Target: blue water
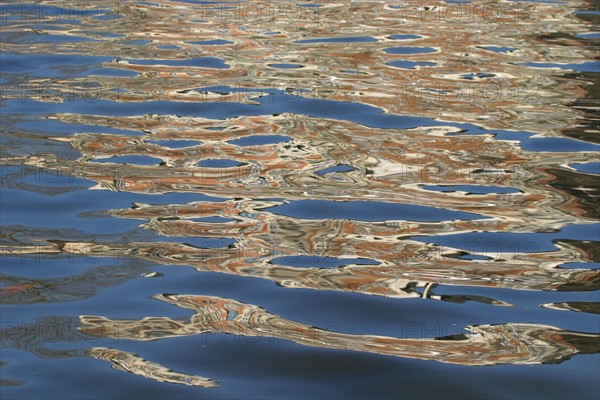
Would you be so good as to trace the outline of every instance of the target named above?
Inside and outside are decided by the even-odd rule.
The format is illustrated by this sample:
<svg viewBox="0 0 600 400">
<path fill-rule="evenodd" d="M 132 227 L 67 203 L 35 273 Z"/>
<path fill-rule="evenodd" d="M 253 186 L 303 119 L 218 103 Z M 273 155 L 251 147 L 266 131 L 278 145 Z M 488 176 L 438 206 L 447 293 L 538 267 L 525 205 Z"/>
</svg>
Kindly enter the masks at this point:
<svg viewBox="0 0 600 400">
<path fill-rule="evenodd" d="M 595 126 L 593 110 L 571 106 L 599 68 L 591 47 L 534 36 L 561 31 L 561 23 L 577 24 L 581 33 L 592 29 L 574 17 L 599 13 L 556 1 L 495 3 L 510 18 L 515 10 L 537 13 L 519 30 L 520 20 L 501 23 L 482 13 L 484 3 L 444 0 L 456 10 L 473 10 L 472 20 L 434 21 L 441 9 L 417 10 L 417 4 L 351 2 L 312 4 L 169 0 L 159 3 L 130 1 L 107 4 L 1 3 L 0 131 L 0 399 L 214 398 L 219 399 L 522 399 L 598 399 L 600 326 L 598 188 L 600 145 L 583 139 Z M 498 102 L 474 103 L 403 96 L 406 83 L 473 85 L 502 82 L 508 76 L 517 88 L 527 82 L 539 85 L 535 101 L 517 99 L 512 91 Z M 468 333 L 472 325 L 492 326 L 486 337 Z M 190 386 L 196 377 L 208 377 L 217 387 Z M 93 317 L 105 330 L 89 332 L 85 320 Z M 582 136 L 563 136 L 563 130 L 581 126 Z M 109 360 L 93 355 L 98 348 L 110 348 Z M 584 45 L 598 33 L 576 34 Z M 139 358 L 120 360 L 125 351 Z M 129 327 L 128 335 L 110 337 Z"/>
<path fill-rule="evenodd" d="M 538 68 L 551 68 L 568 69 L 577 71 L 588 72 L 600 72 L 600 62 L 596 61 L 589 61 L 591 62 L 575 63 L 568 64 L 550 63 L 544 63 L 530 62 L 525 64 L 526 66 Z"/>
<path fill-rule="evenodd" d="M 302 200 L 275 207 L 271 211 L 275 213 L 287 215 L 292 217 L 314 219 L 329 218 L 342 219 L 347 218 L 356 220 L 367 221 L 403 220 L 414 221 L 440 221 L 454 219 L 461 219 L 466 220 L 484 218 L 475 214 L 449 211 L 420 206 L 385 203 L 349 201 L 347 202 L 333 202 L 318 200 Z"/>
<path fill-rule="evenodd" d="M 411 61 L 405 60 L 395 60 L 387 63 L 387 65 L 389 65 L 393 67 L 407 69 L 414 69 L 418 67 L 425 66 L 434 66 L 435 64 L 436 63 L 426 62 Z"/>
<path fill-rule="evenodd" d="M 284 69 L 291 69 L 300 68 L 303 66 L 299 64 L 292 64 L 286 63 L 284 64 L 278 63 L 276 64 L 269 64 L 269 66 L 273 68 Z"/>
<path fill-rule="evenodd" d="M 589 173 L 596 174 L 600 175 L 600 162 L 589 162 L 591 163 L 577 164 L 572 164 L 571 166 L 577 170 L 583 172 Z"/>
<path fill-rule="evenodd" d="M 291 138 L 286 136 L 280 135 L 255 135 L 229 141 L 230 144 L 241 146 L 255 146 L 280 143 L 285 143 L 291 140 Z"/>
<path fill-rule="evenodd" d="M 183 66 L 190 66 L 207 68 L 224 69 L 229 68 L 229 66 L 221 60 L 217 58 L 211 57 L 201 57 L 199 58 L 186 59 L 178 60 L 168 60 L 146 59 L 133 59 L 125 60 L 130 63 L 136 65 L 150 65 Z"/>
<path fill-rule="evenodd" d="M 417 54 L 435 52 L 436 50 L 432 48 L 424 47 L 418 47 L 404 46 L 402 47 L 398 47 L 388 48 L 384 50 L 386 53 L 393 54 Z"/>
<path fill-rule="evenodd" d="M 499 53 L 510 53 L 515 51 L 519 49 L 518 48 L 510 47 L 490 46 L 482 46 L 484 49 Z"/>
<path fill-rule="evenodd" d="M 342 172 L 347 172 L 356 170 L 352 167 L 347 165 L 340 164 L 342 165 L 337 165 L 332 167 L 326 168 L 322 170 L 316 172 L 317 175 L 324 175 L 329 173 Z"/>
<path fill-rule="evenodd" d="M 423 37 L 419 35 L 409 34 L 396 34 L 398 35 L 394 35 L 388 36 L 389 39 L 396 40 L 409 40 L 422 38 Z"/>
</svg>

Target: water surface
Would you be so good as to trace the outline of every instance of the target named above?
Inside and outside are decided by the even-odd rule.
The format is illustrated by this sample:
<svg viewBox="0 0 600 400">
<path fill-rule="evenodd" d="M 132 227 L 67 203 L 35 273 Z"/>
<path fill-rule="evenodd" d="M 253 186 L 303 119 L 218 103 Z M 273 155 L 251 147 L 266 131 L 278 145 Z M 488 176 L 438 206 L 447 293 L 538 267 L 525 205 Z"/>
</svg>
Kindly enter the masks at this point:
<svg viewBox="0 0 600 400">
<path fill-rule="evenodd" d="M 0 260 L 1 328 L 1 398 L 209 398 L 226 399 L 335 398 L 592 399 L 600 397 L 599 199 L 597 13 L 587 2 L 434 1 L 423 8 L 423 2 L 211 2 L 159 0 L 148 2 L 1 3 L 1 232 Z"/>
</svg>

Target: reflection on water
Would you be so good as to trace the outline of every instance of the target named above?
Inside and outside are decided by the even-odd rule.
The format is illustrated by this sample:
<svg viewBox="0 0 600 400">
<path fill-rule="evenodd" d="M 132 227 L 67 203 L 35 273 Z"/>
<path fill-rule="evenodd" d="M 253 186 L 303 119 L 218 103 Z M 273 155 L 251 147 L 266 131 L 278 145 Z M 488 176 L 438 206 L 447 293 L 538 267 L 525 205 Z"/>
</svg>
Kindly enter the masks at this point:
<svg viewBox="0 0 600 400">
<path fill-rule="evenodd" d="M 265 336 L 287 339 L 304 345 L 355 350 L 405 357 L 418 358 L 465 365 L 492 365 L 504 363 L 525 364 L 560 362 L 580 352 L 599 352 L 598 335 L 564 331 L 551 326 L 528 324 L 484 325 L 468 327 L 470 334 L 426 339 L 398 338 L 364 335 L 354 335 L 321 330 L 312 326 L 291 321 L 279 316 L 271 314 L 257 306 L 243 304 L 229 299 L 201 296 L 173 295 L 156 295 L 157 299 L 182 307 L 193 309 L 197 313 L 186 323 L 163 317 L 148 317 L 138 321 L 133 320 L 119 321 L 93 316 L 81 316 L 81 329 L 89 334 L 140 340 L 154 340 L 176 336 L 218 332 L 249 336 Z"/>
<path fill-rule="evenodd" d="M 120 350 L 95 347 L 89 350 L 89 355 L 94 358 L 111 362 L 114 368 L 139 375 L 151 379 L 161 382 L 165 382 L 189 385 L 209 388 L 214 387 L 218 387 L 218 384 L 212 379 L 180 373 L 170 370 L 161 365 L 142 359 L 137 355 Z"/>
<path fill-rule="evenodd" d="M 160 0 L 70 4 L 64 8 L 51 2 L 1 4 L 2 215 L 0 292 L 5 313 L 1 330 L 3 349 L 24 351 L 44 359 L 95 359 L 156 382 L 225 389 L 231 377 L 173 371 L 155 360 L 160 347 L 128 348 L 131 343 L 170 338 L 173 353 L 184 336 L 218 334 L 283 340 L 290 346 L 345 350 L 472 366 L 508 364 L 558 364 L 578 354 L 599 354 L 597 291 L 600 287 L 598 244 L 598 176 L 593 167 L 598 158 L 596 37 L 586 35 L 596 17 L 574 12 L 589 7 L 583 2 L 556 3 L 485 1 L 475 3 L 427 2 L 317 2 L 302 4 L 263 1 L 217 3 Z M 382 335 L 321 328 L 264 310 L 288 306 L 290 287 L 312 302 L 330 294 L 363 296 L 369 314 L 379 313 L 368 301 L 388 298 L 435 321 L 437 306 L 470 323 L 450 334 Z M 222 296 L 164 294 L 163 284 L 181 294 L 189 291 L 167 280 L 180 272 L 171 266 L 189 266 L 199 273 L 240 279 L 234 290 L 223 280 Z M 20 357 L 11 352 L 4 356 L 2 387 L 26 387 L 31 383 L 10 368 Z M 192 316 L 154 316 L 155 300 L 195 311 Z M 105 297 L 147 299 L 151 290 L 152 302 L 122 310 Z M 262 301 L 241 302 L 250 288 L 264 290 L 264 283 L 275 283 Z M 280 379 L 274 369 L 271 376 L 247 376 L 268 383 Z M 525 315 L 522 310 L 528 296 L 537 304 Z M 141 280 L 133 290 L 118 288 Z M 240 389 L 227 395 L 245 397 Z M 307 307 L 316 319 L 321 311 Z M 464 237 L 481 232 L 476 241 Z"/>
</svg>

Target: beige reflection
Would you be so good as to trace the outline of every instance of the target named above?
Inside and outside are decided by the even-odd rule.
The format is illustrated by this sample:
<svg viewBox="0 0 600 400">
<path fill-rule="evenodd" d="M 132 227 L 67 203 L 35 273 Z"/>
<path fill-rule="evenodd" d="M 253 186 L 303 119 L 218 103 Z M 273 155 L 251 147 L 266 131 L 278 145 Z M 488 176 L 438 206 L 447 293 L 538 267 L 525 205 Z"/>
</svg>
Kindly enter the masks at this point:
<svg viewBox="0 0 600 400">
<path fill-rule="evenodd" d="M 470 333 L 438 338 L 400 338 L 369 335 L 357 335 L 328 331 L 277 316 L 257 306 L 217 297 L 185 295 L 155 295 L 156 299 L 194 310 L 195 314 L 187 321 L 178 321 L 164 317 L 148 317 L 141 320 L 113 320 L 98 316 L 80 316 L 80 330 L 88 334 L 122 339 L 149 340 L 209 333 L 224 333 L 247 336 L 275 337 L 310 346 L 359 351 L 473 366 L 505 364 L 532 364 L 561 362 L 581 352 L 598 353 L 598 335 L 566 331 L 551 326 L 532 324 L 510 324 L 469 326 Z"/>
<path fill-rule="evenodd" d="M 208 388 L 218 387 L 219 385 L 214 380 L 195 375 L 186 374 L 173 371 L 159 364 L 142 359 L 138 355 L 128 352 L 116 349 L 99 347 L 95 347 L 88 350 L 88 354 L 94 358 L 110 362 L 114 368 L 123 371 L 132 373 L 156 381 Z"/>
<path fill-rule="evenodd" d="M 549 231 L 574 223 L 594 223 L 597 211 L 591 203 L 579 201 L 574 193 L 551 184 L 568 163 L 587 162 L 596 155 L 592 152 L 531 152 L 522 149 L 517 142 L 496 140 L 490 135 L 447 135 L 459 130 L 451 126 L 422 127 L 411 129 L 375 129 L 351 122 L 315 118 L 289 114 L 274 116 L 242 117 L 228 120 L 167 116 L 102 117 L 67 114 L 58 114 L 51 117 L 63 122 L 106 126 L 145 131 L 146 135 L 136 137 L 113 134 L 78 134 L 53 140 L 64 141 L 83 154 L 79 160 L 69 160 L 51 154 L 5 159 L 8 164 L 19 163 L 97 182 L 96 189 L 154 194 L 173 192 L 189 192 L 221 197 L 255 199 L 265 198 L 377 201 L 428 206 L 476 214 L 489 220 L 483 223 L 493 230 L 520 231 Z M 504 193 L 470 194 L 449 188 L 442 191 L 428 189 L 432 185 L 480 185 L 514 189 L 515 193 Z M 266 145 L 242 146 L 230 142 L 235 139 L 265 134 L 278 134 L 291 141 Z M 113 156 L 150 156 L 156 158 L 156 165 L 124 164 L 110 161 Z M 151 141 L 174 139 L 198 140 L 199 144 L 184 148 L 170 148 Z M 239 166 L 223 167 L 223 159 L 237 162 Z M 351 170 L 343 172 L 326 171 L 343 165 Z M 593 182 L 584 181 L 583 186 L 593 188 Z"/>
<path fill-rule="evenodd" d="M 572 99 L 583 96 L 582 86 L 556 77 L 556 70 L 520 66 L 526 62 L 579 63 L 595 58 L 596 50 L 574 35 L 593 28 L 575 16 L 572 12 L 585 6 L 585 1 L 521 4 L 505 1 L 485 0 L 470 4 L 449 4 L 442 1 L 430 1 L 426 10 L 419 1 L 406 1 L 396 6 L 382 2 L 354 2 L 324 3 L 318 8 L 299 7 L 294 3 L 281 4 L 271 0 L 236 3 L 226 9 L 220 4 L 175 2 L 168 0 L 158 0 L 152 3 L 114 4 L 118 17 L 105 19 L 83 18 L 83 22 L 52 20 L 33 29 L 29 20 L 13 21 L 5 27 L 4 51 L 26 53 L 69 53 L 111 57 L 103 66 L 113 72 L 83 77 L 35 78 L 32 87 L 7 91 L 7 99 L 24 95 L 47 101 L 68 101 L 75 95 L 91 100 L 104 99 L 124 102 L 158 100 L 196 102 L 251 102 L 258 96 L 277 96 L 293 102 L 299 94 L 309 98 L 359 102 L 372 105 L 396 114 L 438 117 L 451 121 L 474 122 L 493 129 L 510 129 L 534 131 L 553 136 L 555 129 L 568 127 L 576 116 L 567 104 Z M 203 57 L 219 58 L 228 67 L 222 69 L 196 63 L 173 65 L 168 63 Z M 375 41 L 301 44 L 296 42 L 304 39 L 364 37 Z M 393 55 L 385 50 L 401 46 L 431 48 L 434 52 Z M 434 63 L 428 66 L 411 69 L 396 68 L 389 63 L 399 60 Z M 93 41 L 39 41 L 44 34 L 59 34 L 74 40 L 89 39 Z M 301 68 L 279 69 L 271 66 L 280 63 L 299 64 Z M 419 37 L 406 40 L 396 40 L 393 36 L 419 33 Z M 489 46 L 507 47 L 515 50 L 506 52 L 490 51 Z M 222 45 L 203 45 L 200 41 L 226 40 Z M 560 40 L 551 40 L 560 26 Z M 137 45 L 130 43 L 137 40 L 151 42 Z M 467 79 L 468 74 L 486 74 Z M 120 76 L 125 71 L 137 76 Z M 237 87 L 238 92 L 224 90 Z M 262 6 L 264 13 L 255 11 Z"/>
<path fill-rule="evenodd" d="M 217 382 L 211 379 L 195 375 L 177 372 L 159 364 L 143 359 L 139 355 L 117 349 L 101 347 L 81 348 L 66 348 L 60 345 L 58 349 L 52 344 L 61 343 L 71 345 L 75 343 L 86 343 L 97 341 L 98 337 L 92 337 L 83 333 L 78 330 L 79 318 L 53 316 L 51 317 L 42 317 L 31 323 L 3 323 L 0 332 L 2 349 L 18 349 L 44 359 L 61 359 L 73 357 L 92 357 L 96 359 L 110 362 L 115 369 L 135 374 L 155 381 L 209 388 L 218 387 Z M 14 380 L 1 380 L 2 384 L 22 385 L 27 382 Z M 0 368 L 4 365 L 1 361 Z"/>
<path fill-rule="evenodd" d="M 435 285 L 497 287 L 519 290 L 572 291 L 598 290 L 600 271 L 592 269 L 564 269 L 555 266 L 568 258 L 582 261 L 576 248 L 561 244 L 559 250 L 550 252 L 538 252 L 527 255 L 518 255 L 486 261 L 473 261 L 457 259 L 453 255 L 461 253 L 456 249 L 443 248 L 429 244 L 410 241 L 404 241 L 395 246 L 375 241 L 369 246 L 357 247 L 353 257 L 371 258 L 379 261 L 379 265 L 360 265 L 352 264 L 331 268 L 306 268 L 276 265 L 276 257 L 301 255 L 297 247 L 287 249 L 281 244 L 275 247 L 260 241 L 246 239 L 226 248 L 200 248 L 181 243 L 165 242 L 133 242 L 121 244 L 102 244 L 83 242 L 55 242 L 36 246 L 8 247 L 1 250 L 12 255 L 20 254 L 71 254 L 87 257 L 105 257 L 117 259 L 132 258 L 169 265 L 192 266 L 201 272 L 214 272 L 266 279 L 285 287 L 355 292 L 389 297 L 406 298 L 418 297 L 447 300 L 475 300 L 497 305 L 509 305 L 499 300 L 474 297 L 437 296 L 432 290 Z M 338 255 L 326 252 L 309 254 L 315 257 L 330 257 Z M 18 302 L 27 301 L 28 292 L 20 292 Z M 349 257 L 347 252 L 341 256 Z"/>
<path fill-rule="evenodd" d="M 562 310 L 582 312 L 594 314 L 600 314 L 600 302 L 563 302 L 561 303 L 550 303 L 542 304 L 541 307 L 557 310 Z"/>
</svg>

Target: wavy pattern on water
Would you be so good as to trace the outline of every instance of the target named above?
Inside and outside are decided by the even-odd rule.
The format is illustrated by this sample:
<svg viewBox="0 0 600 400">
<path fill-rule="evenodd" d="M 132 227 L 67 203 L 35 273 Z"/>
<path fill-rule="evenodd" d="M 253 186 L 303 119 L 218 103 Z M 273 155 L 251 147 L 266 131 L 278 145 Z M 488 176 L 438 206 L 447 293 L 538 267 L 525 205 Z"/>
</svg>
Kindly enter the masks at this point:
<svg viewBox="0 0 600 400">
<path fill-rule="evenodd" d="M 137 340 L 154 340 L 171 337 L 215 332 L 249 336 L 268 336 L 290 340 L 303 345 L 353 350 L 466 365 L 476 366 L 508 363 L 519 364 L 554 363 L 563 361 L 578 353 L 598 352 L 598 335 L 563 331 L 555 327 L 532 324 L 483 325 L 468 327 L 471 333 L 431 339 L 396 338 L 365 335 L 355 335 L 326 331 L 272 314 L 257 306 L 245 304 L 229 299 L 205 296 L 173 295 L 156 295 L 156 299 L 196 311 L 188 323 L 161 317 L 149 317 L 140 321 L 128 320 L 119 321 L 93 316 L 81 316 L 81 329 L 91 335 L 115 337 Z"/>
<path fill-rule="evenodd" d="M 113 365 L 113 368 L 136 374 L 159 382 L 166 382 L 208 388 L 219 386 L 213 379 L 176 372 L 168 369 L 162 365 L 147 361 L 134 354 L 116 349 L 94 347 L 89 350 L 89 355 L 97 359 L 108 361 Z"/>
<path fill-rule="evenodd" d="M 38 221 L 2 223 L 0 257 L 8 266 L 0 275 L 3 308 L 75 302 L 85 308 L 107 290 L 142 277 L 160 277 L 153 266 L 192 266 L 198 273 L 271 281 L 283 289 L 313 289 L 303 295 L 316 296 L 327 291 L 403 299 L 403 306 L 418 298 L 458 304 L 469 302 L 512 307 L 504 295 L 521 290 L 574 296 L 573 301 L 558 297 L 537 302 L 535 308 L 590 317 L 598 313 L 598 303 L 575 297 L 600 288 L 598 238 L 563 233 L 570 228 L 585 229 L 600 218 L 598 175 L 572 167 L 598 159 L 597 93 L 597 40 L 576 36 L 591 26 L 572 14 L 585 3 L 482 1 L 472 5 L 466 22 L 459 6 L 435 0 L 429 8 L 414 0 L 399 5 L 367 1 L 294 5 L 292 14 L 277 1 L 217 3 L 153 0 L 81 5 L 64 18 L 54 2 L 1 6 L 2 60 L 0 103 L 2 107 L 1 188 L 18 199 L 8 203 L 20 217 L 32 211 L 31 201 L 18 204 L 20 194 L 77 202 L 83 192 L 145 200 L 89 208 L 77 215 L 81 229 L 36 226 Z M 598 335 L 537 323 L 471 324 L 464 333 L 428 339 L 333 332 L 272 314 L 260 306 L 216 296 L 160 294 L 153 299 L 195 311 L 189 319 L 150 316 L 140 319 L 114 319 L 101 315 L 40 316 L 35 323 L 2 327 L 2 348 L 23 350 L 42 358 L 92 358 L 107 361 L 116 369 L 157 381 L 208 388 L 220 386 L 214 379 L 172 370 L 130 351 L 89 343 L 97 338 L 148 341 L 214 333 L 283 339 L 304 346 L 356 351 L 470 366 L 559 363 L 576 355 L 600 353 Z M 435 239 L 475 233 L 505 235 L 551 235 L 551 248 L 540 249 L 536 240 L 511 248 L 499 242 L 490 247 L 468 247 L 463 239 L 441 246 Z M 98 260 L 109 265 L 40 276 L 14 266 L 49 259 L 60 265 Z M 85 349 L 55 349 L 35 333 L 39 326 L 49 327 L 59 342 L 84 343 Z M 116 226 L 110 233 L 97 232 L 93 222 L 109 218 Z M 21 379 L 2 379 L 1 386 L 27 385 Z M 136 228 L 119 231 L 121 223 L 133 223 Z M 36 15 L 43 6 L 57 14 Z M 179 194 L 193 199 L 162 200 Z"/>
<path fill-rule="evenodd" d="M 489 14 L 497 1 L 485 1 L 467 23 L 461 23 L 462 16 L 446 3 L 438 2 L 426 12 L 417 1 L 407 1 L 404 8 L 374 2 L 329 3 L 313 8 L 294 7 L 295 14 L 290 15 L 275 2 L 262 1 L 265 11 L 259 14 L 245 8 L 245 3 L 235 3 L 228 9 L 220 4 L 162 1 L 122 4 L 112 18 L 101 20 L 86 19 L 83 26 L 74 23 L 33 29 L 26 23 L 12 23 L 6 30 L 5 52 L 22 53 L 24 41 L 27 53 L 70 53 L 102 57 L 102 68 L 117 72 L 90 73 L 78 78 L 63 77 L 59 80 L 35 80 L 51 87 L 42 95 L 60 102 L 62 93 L 89 96 L 92 88 L 94 99 L 107 98 L 125 102 L 154 100 L 200 102 L 247 101 L 258 96 L 282 96 L 293 103 L 301 92 L 311 98 L 359 102 L 380 107 L 392 113 L 438 117 L 457 122 L 472 121 L 496 129 L 510 129 L 554 133 L 557 124 L 568 124 L 573 118 L 572 109 L 563 105 L 566 93 L 576 98 L 583 90 L 573 82 L 556 79 L 550 70 L 524 68 L 521 63 L 544 61 L 559 64 L 576 64 L 589 61 L 591 53 L 575 35 L 581 32 L 582 23 L 571 16 L 578 4 L 546 3 L 527 8 L 501 1 L 501 12 Z M 397 59 L 416 61 L 435 61 L 435 66 L 416 69 L 398 69 L 386 64 Z M 308 38 L 357 37 L 374 39 L 303 44 L 296 41 Z M 390 54 L 384 50 L 399 47 L 434 49 L 436 53 Z M 41 42 L 42 37 L 58 32 L 68 37 L 90 41 Z M 275 63 L 296 63 L 303 67 L 289 70 L 268 67 Z M 395 34 L 423 32 L 417 39 L 395 40 Z M 194 43 L 217 39 L 232 42 L 222 45 L 199 45 Z M 547 40 L 559 27 L 564 39 L 559 42 Z M 226 68 L 202 61 L 202 57 L 220 59 Z M 490 51 L 495 45 L 517 49 L 509 52 Z M 502 24 L 502 32 L 488 29 L 490 23 Z M 117 76 L 120 71 L 137 74 L 133 78 Z M 196 63 L 185 60 L 198 59 Z"/>
<path fill-rule="evenodd" d="M 41 358 L 49 359 L 58 358 L 91 357 L 96 359 L 110 362 L 115 369 L 131 373 L 160 382 L 164 382 L 209 388 L 218 387 L 218 383 L 212 379 L 173 371 L 159 364 L 145 360 L 136 354 L 113 348 L 99 347 L 92 347 L 86 350 L 75 349 L 59 350 L 53 349 L 48 345 L 59 340 L 70 342 L 90 342 L 99 338 L 88 335 L 79 331 L 79 321 L 66 317 L 41 318 L 37 323 L 7 326 L 1 330 L 3 349 L 20 349 L 25 350 Z M 2 385 L 9 386 L 24 385 L 26 381 L 8 380 L 2 380 Z M 40 336 L 40 329 L 44 330 L 44 334 Z"/>
<path fill-rule="evenodd" d="M 493 140 L 490 136 L 444 136 L 448 132 L 455 132 L 457 128 L 443 126 L 405 130 L 369 128 L 349 122 L 285 115 L 281 116 L 243 117 L 231 120 L 208 120 L 203 118 L 151 117 L 129 117 L 116 120 L 89 116 L 56 115 L 60 121 L 82 124 L 109 124 L 113 127 L 149 131 L 149 135 L 135 137 L 109 134 L 80 134 L 55 140 L 67 141 L 84 156 L 78 160 L 67 160 L 50 155 L 10 159 L 4 162 L 30 165 L 37 168 L 55 170 L 63 174 L 96 181 L 98 189 L 144 193 L 194 192 L 223 197 L 283 197 L 290 200 L 307 199 L 382 201 L 421 205 L 476 213 L 506 221 L 512 231 L 535 227 L 540 230 L 555 229 L 573 222 L 593 222 L 597 213 L 591 204 L 576 202 L 567 191 L 547 185 L 566 163 L 586 162 L 596 154 L 591 152 L 533 152 L 522 150 L 516 143 Z M 424 187 L 435 185 L 470 185 L 509 187 L 518 189 L 519 193 L 499 194 L 470 194 L 466 198 L 462 192 L 435 192 Z M 276 134 L 290 137 L 293 141 L 271 145 L 239 146 L 226 143 L 235 139 L 263 134 Z M 111 163 L 110 156 L 150 156 L 156 159 L 153 165 Z M 149 140 L 199 140 L 202 144 L 181 149 L 175 149 L 148 142 Z M 339 165 L 349 167 L 347 172 L 320 172 Z M 228 167 L 225 160 L 235 161 L 239 166 Z M 215 127 L 227 129 L 220 131 L 208 130 Z"/>
<path fill-rule="evenodd" d="M 557 251 L 522 254 L 502 254 L 494 259 L 486 252 L 488 260 L 478 261 L 461 260 L 454 256 L 470 254 L 459 249 L 407 240 L 398 241 L 394 226 L 331 221 L 303 224 L 299 221 L 289 227 L 290 236 L 285 236 L 284 224 L 276 225 L 278 242 L 261 239 L 266 229 L 247 230 L 257 235 L 238 239 L 232 246 L 215 248 L 213 243 L 207 241 L 207 248 L 200 248 L 177 242 L 136 242 L 104 244 L 56 241 L 31 245 L 23 244 L 4 247 L 4 255 L 22 256 L 37 254 L 112 258 L 116 259 L 135 258 L 167 265 L 190 265 L 202 272 L 218 272 L 271 280 L 284 287 L 356 292 L 393 297 L 419 297 L 439 299 L 431 290 L 434 285 L 498 287 L 520 290 L 577 291 L 597 290 L 600 286 L 600 269 L 564 269 L 556 266 L 567 260 L 573 262 L 591 262 L 585 252 L 561 242 Z M 358 265 L 352 264 L 330 268 L 302 268 L 273 264 L 273 259 L 282 256 L 300 257 L 302 253 L 323 260 L 323 266 L 327 267 L 327 257 L 357 258 L 370 258 L 378 261 L 380 265 Z M 213 232 L 217 237 L 234 236 L 235 224 L 219 236 L 222 224 L 191 222 L 177 230 L 178 221 L 167 220 L 156 224 L 161 235 L 210 237 Z M 102 273 L 100 268 L 70 280 L 59 279 L 60 286 L 67 286 L 73 294 L 79 281 L 83 286 L 93 276 L 94 287 L 102 287 L 102 281 L 97 278 L 107 274 L 108 284 L 117 284 L 120 276 L 131 277 L 136 269 L 115 273 L 120 267 L 108 267 Z M 49 281 L 37 281 L 37 286 L 19 279 L 4 277 L 5 282 L 21 281 L 22 290 L 12 293 L 5 287 L 3 301 L 9 303 L 22 303 L 34 293 L 33 301 L 41 295 L 40 288 L 50 286 Z M 374 236 L 372 230 L 394 231 L 394 236 L 388 239 L 380 233 Z M 61 292 L 56 288 L 40 297 L 46 301 L 52 301 L 51 292 Z M 335 233 L 348 231 L 356 234 L 338 238 Z M 488 299 L 491 304 L 506 305 L 503 301 Z M 199 225 L 199 229 L 190 231 L 189 225 Z M 328 241 L 310 240 L 322 236 Z M 218 227 L 211 231 L 212 224 Z"/>
</svg>

